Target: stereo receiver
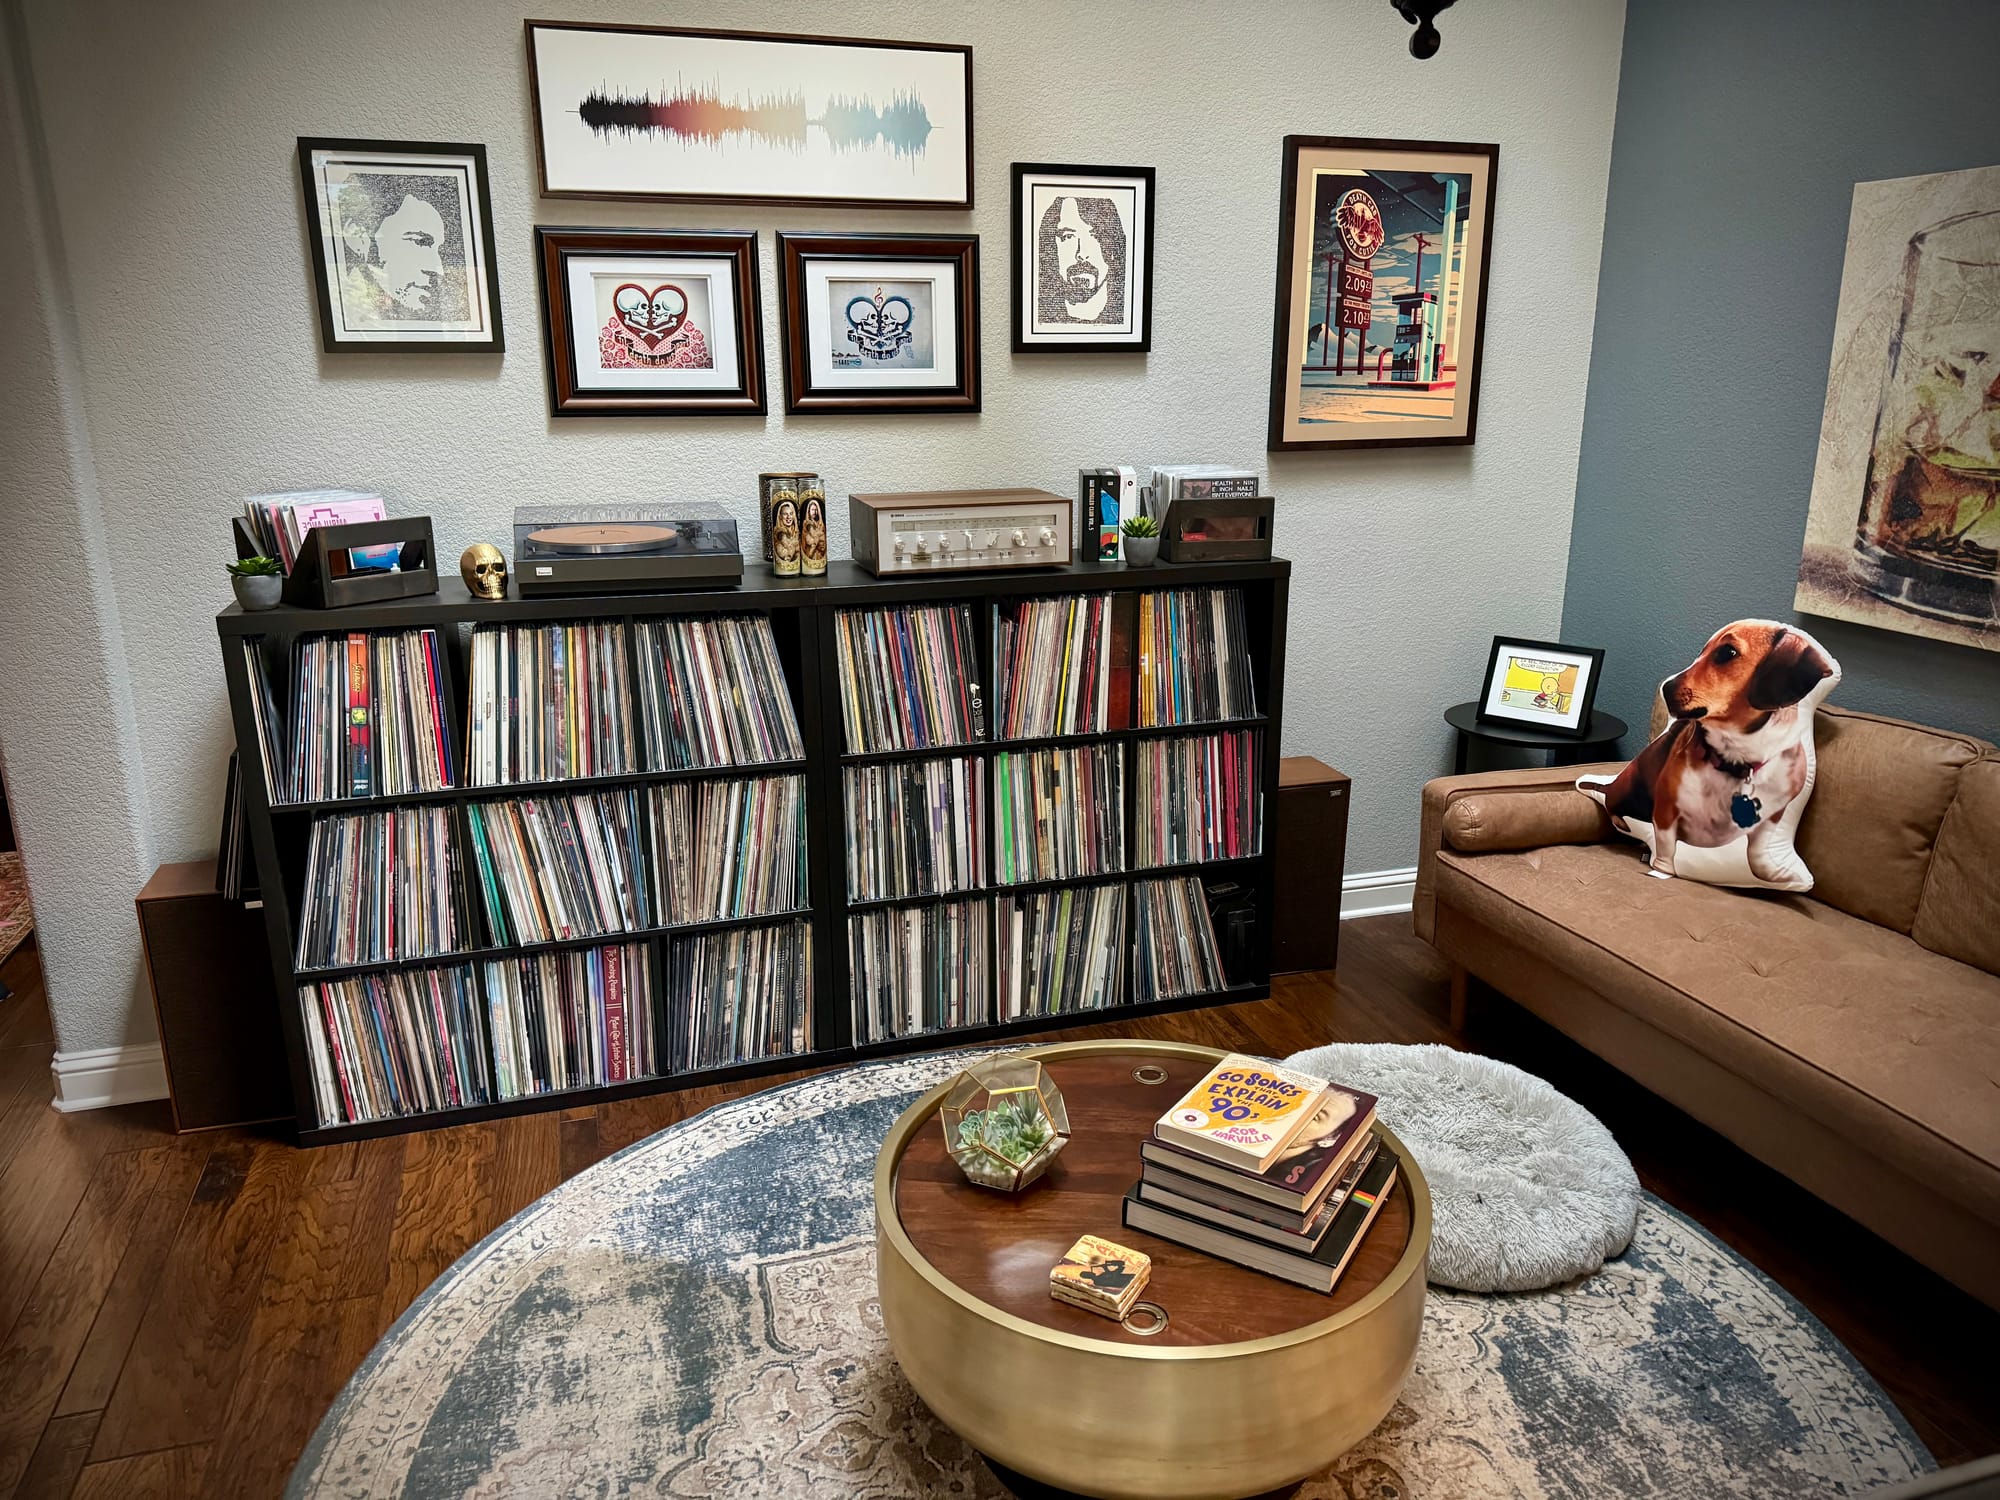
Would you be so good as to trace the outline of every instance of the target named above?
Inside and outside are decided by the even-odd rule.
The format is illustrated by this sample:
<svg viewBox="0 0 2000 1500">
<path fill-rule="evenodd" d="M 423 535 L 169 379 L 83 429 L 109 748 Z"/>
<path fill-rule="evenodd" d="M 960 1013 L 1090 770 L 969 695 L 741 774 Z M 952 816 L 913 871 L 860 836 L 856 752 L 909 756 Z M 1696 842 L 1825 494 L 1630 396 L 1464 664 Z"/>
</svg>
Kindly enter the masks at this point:
<svg viewBox="0 0 2000 1500">
<path fill-rule="evenodd" d="M 1018 488 L 849 495 L 850 549 L 853 559 L 880 577 L 902 574 L 1068 565 L 1073 560 L 1074 500 L 1040 489 Z"/>
</svg>

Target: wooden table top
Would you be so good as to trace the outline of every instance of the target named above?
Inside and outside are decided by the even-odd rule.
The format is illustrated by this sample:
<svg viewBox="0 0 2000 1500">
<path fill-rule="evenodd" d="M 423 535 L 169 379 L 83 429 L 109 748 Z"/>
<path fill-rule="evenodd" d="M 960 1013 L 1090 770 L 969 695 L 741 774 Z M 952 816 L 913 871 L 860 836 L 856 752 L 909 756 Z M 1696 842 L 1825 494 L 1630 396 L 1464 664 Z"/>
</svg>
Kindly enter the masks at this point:
<svg viewBox="0 0 2000 1500">
<path fill-rule="evenodd" d="M 996 1308 L 1060 1333 L 1137 1346 L 1201 1346 L 1265 1338 L 1319 1322 L 1356 1303 L 1382 1282 L 1401 1259 L 1412 1232 L 1412 1197 L 1401 1174 L 1331 1297 L 1123 1227 L 1120 1203 L 1140 1175 L 1139 1145 L 1160 1115 L 1206 1072 L 1211 1060 L 1133 1045 L 1131 1051 L 1043 1059 L 1065 1099 L 1073 1137 L 1040 1180 L 1014 1196 L 971 1185 L 946 1152 L 935 1112 L 913 1135 L 894 1171 L 894 1210 L 916 1250 L 952 1283 Z M 1142 1337 L 1103 1317 L 1054 1301 L 1047 1286 L 1051 1266 L 1085 1232 L 1146 1252 L 1154 1263 L 1141 1299 L 1158 1303 L 1170 1314 L 1166 1330 Z M 1155 1064 L 1168 1074 L 1164 1083 L 1144 1084 L 1134 1074 L 1142 1064 Z"/>
</svg>

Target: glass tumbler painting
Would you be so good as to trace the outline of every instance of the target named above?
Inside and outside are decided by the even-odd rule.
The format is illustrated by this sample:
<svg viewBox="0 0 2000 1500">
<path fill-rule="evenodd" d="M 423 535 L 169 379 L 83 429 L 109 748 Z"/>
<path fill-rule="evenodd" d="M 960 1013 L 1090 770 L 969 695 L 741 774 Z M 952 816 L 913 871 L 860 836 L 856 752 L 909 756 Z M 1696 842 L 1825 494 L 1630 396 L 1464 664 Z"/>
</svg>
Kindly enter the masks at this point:
<svg viewBox="0 0 2000 1500">
<path fill-rule="evenodd" d="M 2000 618 L 2000 211 L 1962 213 L 1918 232 L 1909 242 L 1901 285 L 1902 307 L 1895 325 L 1856 537 L 1855 575 L 1870 591 L 1912 612 L 1982 626 Z"/>
</svg>

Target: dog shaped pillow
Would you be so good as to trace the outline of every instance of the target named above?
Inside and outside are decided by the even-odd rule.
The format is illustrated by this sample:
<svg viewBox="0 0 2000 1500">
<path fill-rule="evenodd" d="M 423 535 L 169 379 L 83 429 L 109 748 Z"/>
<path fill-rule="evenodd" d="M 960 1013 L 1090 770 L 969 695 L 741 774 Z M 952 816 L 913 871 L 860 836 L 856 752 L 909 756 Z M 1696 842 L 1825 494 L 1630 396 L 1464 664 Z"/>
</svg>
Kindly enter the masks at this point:
<svg viewBox="0 0 2000 1500">
<path fill-rule="evenodd" d="M 1804 892 L 1814 881 L 1793 844 L 1816 777 L 1813 713 L 1840 681 L 1840 667 L 1813 637 L 1796 627 L 1763 620 L 1742 620 L 1714 634 L 1693 663 L 1661 684 L 1660 691 L 1672 722 L 1616 777 L 1584 776 L 1575 785 L 1605 807 L 1616 829 L 1644 841 L 1651 851 L 1650 873 L 1663 879 L 1677 875 L 1706 883 Z"/>
</svg>

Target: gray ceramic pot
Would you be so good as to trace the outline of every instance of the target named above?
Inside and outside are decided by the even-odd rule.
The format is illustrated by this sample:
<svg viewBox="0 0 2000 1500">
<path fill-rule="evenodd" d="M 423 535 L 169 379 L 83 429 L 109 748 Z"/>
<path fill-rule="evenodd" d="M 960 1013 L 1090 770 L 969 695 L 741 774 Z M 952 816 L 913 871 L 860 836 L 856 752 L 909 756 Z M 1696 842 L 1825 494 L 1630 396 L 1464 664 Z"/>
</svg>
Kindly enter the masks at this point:
<svg viewBox="0 0 2000 1500">
<path fill-rule="evenodd" d="M 238 603 L 245 612 L 268 610 L 278 605 L 282 599 L 283 578 L 278 575 L 232 575 L 231 582 Z"/>
<path fill-rule="evenodd" d="M 1161 537 L 1137 537 L 1127 535 L 1122 540 L 1124 560 L 1128 566 L 1144 568 L 1153 566 L 1157 562 Z"/>
</svg>

